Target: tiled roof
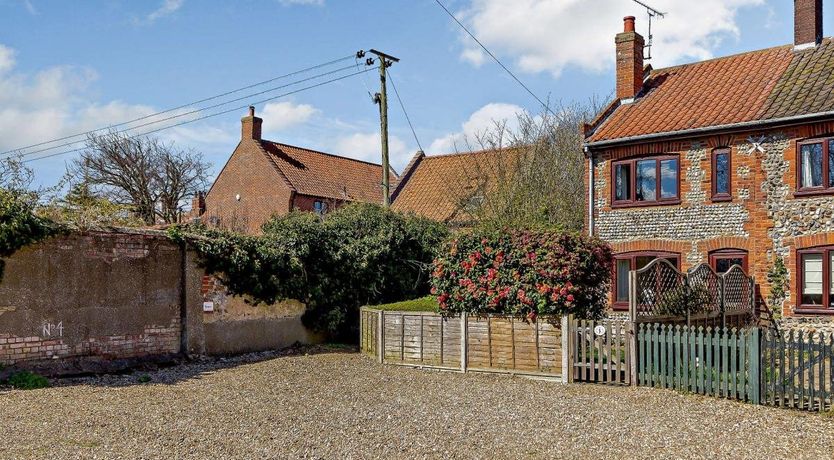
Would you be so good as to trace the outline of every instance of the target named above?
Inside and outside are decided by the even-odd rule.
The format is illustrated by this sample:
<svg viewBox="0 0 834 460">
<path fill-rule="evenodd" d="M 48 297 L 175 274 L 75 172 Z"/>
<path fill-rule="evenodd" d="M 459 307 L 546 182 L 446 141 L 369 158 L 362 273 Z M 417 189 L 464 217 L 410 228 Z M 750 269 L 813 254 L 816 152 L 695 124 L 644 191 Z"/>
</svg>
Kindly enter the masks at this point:
<svg viewBox="0 0 834 460">
<path fill-rule="evenodd" d="M 260 144 L 278 169 L 297 193 L 314 196 L 343 200 L 382 203 L 382 167 L 376 164 L 270 141 L 262 140 Z M 391 181 L 395 183 L 398 176 L 391 170 Z"/>
<path fill-rule="evenodd" d="M 484 187 L 489 187 L 490 182 L 498 180 L 502 172 L 506 173 L 516 157 L 516 150 L 504 149 L 430 156 L 415 158 L 402 175 L 403 182 L 397 190 L 392 207 L 396 210 L 415 213 L 438 221 L 462 223 L 470 222 L 472 218 L 465 212 L 463 204 L 472 196 L 483 193 Z M 413 170 L 410 168 L 417 162 Z"/>
<path fill-rule="evenodd" d="M 834 42 L 829 37 L 815 48 L 796 52 L 791 45 L 772 48 L 652 71 L 644 84 L 643 92 L 633 103 L 620 105 L 600 121 L 586 141 L 595 142 L 620 139 L 659 133 L 673 133 L 692 129 L 771 120 L 834 111 Z"/>
</svg>

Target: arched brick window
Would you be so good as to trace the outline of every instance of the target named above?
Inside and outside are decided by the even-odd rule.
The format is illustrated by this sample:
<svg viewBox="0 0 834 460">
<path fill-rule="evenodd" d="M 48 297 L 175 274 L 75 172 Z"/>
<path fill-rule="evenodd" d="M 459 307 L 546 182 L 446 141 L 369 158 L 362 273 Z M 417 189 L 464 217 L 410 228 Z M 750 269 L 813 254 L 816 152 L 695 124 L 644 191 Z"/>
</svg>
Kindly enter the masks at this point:
<svg viewBox="0 0 834 460">
<path fill-rule="evenodd" d="M 747 274 L 748 266 L 748 255 L 747 251 L 740 249 L 720 249 L 709 253 L 709 265 L 719 274 L 725 273 L 727 271 L 734 265 L 739 265 Z"/>
<path fill-rule="evenodd" d="M 638 270 L 644 267 L 657 258 L 664 258 L 668 260 L 680 270 L 680 254 L 678 253 L 663 251 L 640 251 L 636 252 L 621 253 L 614 255 L 613 310 L 627 310 L 629 305 L 629 285 L 628 287 L 629 272 L 633 270 Z"/>
</svg>

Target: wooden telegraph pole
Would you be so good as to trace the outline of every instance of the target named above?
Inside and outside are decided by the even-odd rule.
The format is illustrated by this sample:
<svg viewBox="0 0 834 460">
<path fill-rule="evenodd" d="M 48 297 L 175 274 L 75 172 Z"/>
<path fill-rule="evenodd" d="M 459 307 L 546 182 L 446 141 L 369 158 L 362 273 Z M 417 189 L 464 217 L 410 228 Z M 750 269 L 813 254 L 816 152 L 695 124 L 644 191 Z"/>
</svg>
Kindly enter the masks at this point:
<svg viewBox="0 0 834 460">
<path fill-rule="evenodd" d="M 383 204 L 386 208 L 390 206 L 389 148 L 388 141 L 387 99 L 386 78 L 386 69 L 396 62 L 399 62 L 399 59 L 379 51 L 372 49 L 369 52 L 375 55 L 379 58 L 380 81 L 380 93 L 375 94 L 374 101 L 379 104 L 380 115 L 381 133 L 382 169 Z"/>
</svg>

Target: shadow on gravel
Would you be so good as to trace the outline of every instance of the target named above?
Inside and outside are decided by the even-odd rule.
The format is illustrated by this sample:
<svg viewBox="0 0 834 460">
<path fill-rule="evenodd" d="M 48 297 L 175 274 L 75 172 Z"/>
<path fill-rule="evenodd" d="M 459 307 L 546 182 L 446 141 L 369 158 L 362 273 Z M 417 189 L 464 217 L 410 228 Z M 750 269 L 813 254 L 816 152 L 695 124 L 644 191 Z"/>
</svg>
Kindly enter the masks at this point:
<svg viewBox="0 0 834 460">
<path fill-rule="evenodd" d="M 203 375 L 212 373 L 216 371 L 259 362 L 296 356 L 324 354 L 349 354 L 358 353 L 358 348 L 354 345 L 327 344 L 325 345 L 311 345 L 295 346 L 285 349 L 222 357 L 206 357 L 193 360 L 183 359 L 162 364 L 158 363 L 143 363 L 123 372 L 108 374 L 73 376 L 50 379 L 51 386 L 57 387 L 78 386 L 76 385 L 111 387 L 124 387 L 136 385 L 165 384 L 175 384 L 182 381 L 193 379 L 199 379 Z M 11 388 L 0 386 L 0 395 Z"/>
</svg>

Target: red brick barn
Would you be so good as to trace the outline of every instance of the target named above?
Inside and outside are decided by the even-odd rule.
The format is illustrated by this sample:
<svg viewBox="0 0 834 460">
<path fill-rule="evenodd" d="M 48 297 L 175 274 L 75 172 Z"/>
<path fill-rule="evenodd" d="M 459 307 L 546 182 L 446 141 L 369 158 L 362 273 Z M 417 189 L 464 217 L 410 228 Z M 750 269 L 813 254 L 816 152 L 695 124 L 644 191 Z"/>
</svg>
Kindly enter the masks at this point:
<svg viewBox="0 0 834 460">
<path fill-rule="evenodd" d="M 350 201 L 382 203 L 382 167 L 377 164 L 261 139 L 262 118 L 256 117 L 252 106 L 249 115 L 242 119 L 241 140 L 206 195 L 195 197 L 193 205 L 204 222 L 211 225 L 254 233 L 260 232 L 261 225 L 274 215 L 282 215 L 294 210 L 326 212 Z M 396 182 L 397 175 L 391 171 L 391 181 Z"/>
</svg>

